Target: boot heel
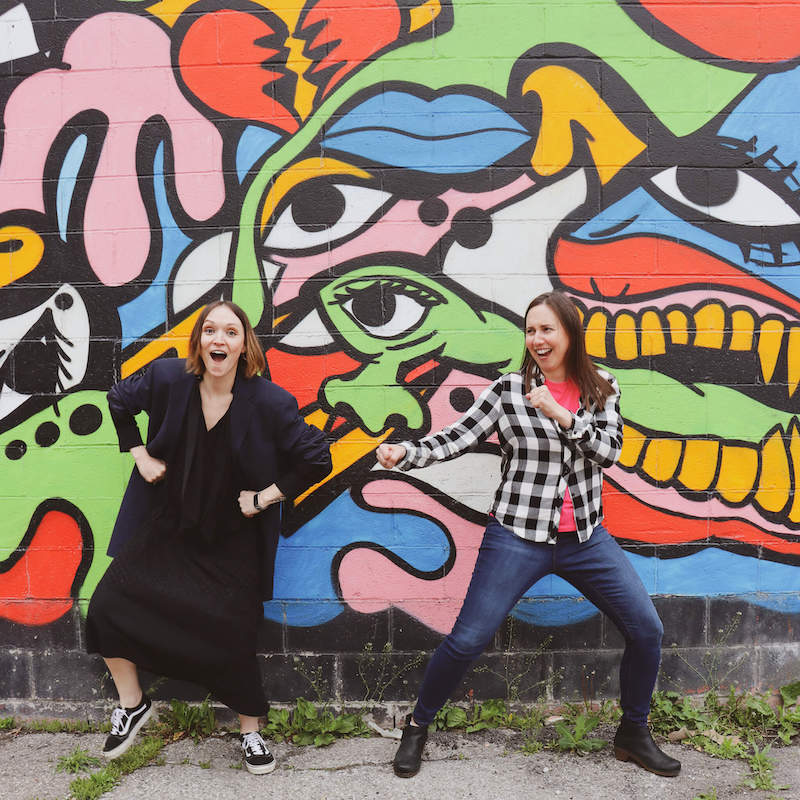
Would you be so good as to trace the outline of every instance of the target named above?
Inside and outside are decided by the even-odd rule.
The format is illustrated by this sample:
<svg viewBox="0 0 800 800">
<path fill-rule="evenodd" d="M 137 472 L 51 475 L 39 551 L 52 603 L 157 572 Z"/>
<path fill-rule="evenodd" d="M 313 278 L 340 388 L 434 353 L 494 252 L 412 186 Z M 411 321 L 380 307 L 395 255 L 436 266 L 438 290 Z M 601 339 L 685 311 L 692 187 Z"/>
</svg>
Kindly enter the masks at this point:
<svg viewBox="0 0 800 800">
<path fill-rule="evenodd" d="M 614 754 L 616 759 L 621 761 L 626 762 L 630 760 L 630 754 L 626 751 L 618 747 L 614 747 Z"/>
</svg>

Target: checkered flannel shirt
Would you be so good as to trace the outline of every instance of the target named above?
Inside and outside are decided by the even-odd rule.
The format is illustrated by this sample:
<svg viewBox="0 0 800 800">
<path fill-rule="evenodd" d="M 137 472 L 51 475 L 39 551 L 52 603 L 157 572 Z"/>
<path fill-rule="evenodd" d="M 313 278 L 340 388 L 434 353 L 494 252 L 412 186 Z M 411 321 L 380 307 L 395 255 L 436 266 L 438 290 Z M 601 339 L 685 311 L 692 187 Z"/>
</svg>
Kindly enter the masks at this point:
<svg viewBox="0 0 800 800">
<path fill-rule="evenodd" d="M 402 470 L 423 467 L 437 461 L 446 461 L 474 448 L 493 433 L 497 433 L 501 450 L 501 480 L 490 510 L 500 523 L 522 538 L 539 542 L 555 543 L 565 491 L 569 487 L 579 541 L 585 542 L 603 518 L 602 505 L 603 468 L 613 465 L 621 452 L 623 423 L 619 407 L 619 388 L 616 380 L 610 373 L 598 370 L 611 384 L 615 391 L 600 410 L 593 406 L 587 411 L 582 405 L 573 415 L 573 426 L 567 430 L 532 406 L 525 396 L 521 372 L 505 374 L 485 389 L 471 408 L 455 423 L 416 442 L 402 442 L 407 454 L 397 466 Z M 538 375 L 536 382 L 540 384 L 544 381 Z"/>
</svg>

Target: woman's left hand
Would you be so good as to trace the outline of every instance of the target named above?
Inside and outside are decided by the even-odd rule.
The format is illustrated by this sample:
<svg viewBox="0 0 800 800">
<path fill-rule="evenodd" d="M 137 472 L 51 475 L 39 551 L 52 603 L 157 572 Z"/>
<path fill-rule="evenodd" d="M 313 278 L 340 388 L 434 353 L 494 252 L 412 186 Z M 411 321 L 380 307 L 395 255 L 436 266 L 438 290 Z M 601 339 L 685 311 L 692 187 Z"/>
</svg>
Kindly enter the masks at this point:
<svg viewBox="0 0 800 800">
<path fill-rule="evenodd" d="M 272 485 L 258 492 L 260 509 L 256 509 L 254 503 L 255 496 L 256 492 L 252 490 L 241 490 L 238 500 L 241 511 L 244 516 L 249 518 L 254 516 L 267 507 L 286 498 L 274 483 Z"/>
<path fill-rule="evenodd" d="M 242 490 L 239 495 L 238 501 L 242 514 L 248 518 L 253 517 L 259 513 L 259 510 L 255 508 L 254 501 L 256 492 L 249 490 Z M 264 506 L 260 498 L 259 499 L 262 510 Z"/>
<path fill-rule="evenodd" d="M 533 387 L 526 397 L 533 406 L 541 411 L 546 416 L 558 422 L 563 428 L 568 429 L 572 426 L 572 414 L 554 399 L 549 389 L 546 385 Z"/>
</svg>

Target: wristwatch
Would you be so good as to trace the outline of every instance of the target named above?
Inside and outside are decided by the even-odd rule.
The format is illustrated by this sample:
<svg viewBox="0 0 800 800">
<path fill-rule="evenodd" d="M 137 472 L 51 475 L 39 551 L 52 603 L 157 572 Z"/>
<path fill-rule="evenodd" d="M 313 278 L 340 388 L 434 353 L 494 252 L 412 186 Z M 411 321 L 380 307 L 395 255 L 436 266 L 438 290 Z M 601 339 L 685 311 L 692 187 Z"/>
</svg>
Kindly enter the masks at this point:
<svg viewBox="0 0 800 800">
<path fill-rule="evenodd" d="M 262 509 L 262 507 L 259 503 L 259 493 L 257 492 L 253 494 L 253 503 L 255 510 L 259 511 L 264 509 Z"/>
</svg>

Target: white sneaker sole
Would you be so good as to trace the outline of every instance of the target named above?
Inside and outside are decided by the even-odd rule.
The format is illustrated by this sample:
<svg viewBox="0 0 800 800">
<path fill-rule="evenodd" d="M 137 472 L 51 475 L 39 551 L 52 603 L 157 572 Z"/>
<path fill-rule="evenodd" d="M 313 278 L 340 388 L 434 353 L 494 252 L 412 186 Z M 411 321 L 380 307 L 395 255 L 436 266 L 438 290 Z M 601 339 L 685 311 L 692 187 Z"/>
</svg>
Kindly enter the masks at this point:
<svg viewBox="0 0 800 800">
<path fill-rule="evenodd" d="M 108 759 L 112 759 L 122 755 L 131 747 L 135 738 L 139 731 L 150 718 L 153 712 L 153 706 L 152 703 L 145 713 L 132 728 L 127 738 L 115 748 L 109 751 L 103 751 L 102 756 Z"/>
<path fill-rule="evenodd" d="M 252 766 L 245 761 L 244 760 L 244 764 L 248 772 L 252 774 L 266 774 L 270 773 L 274 770 L 276 766 L 276 762 L 273 757 L 273 761 L 267 764 L 263 765 L 256 766 Z"/>
</svg>

